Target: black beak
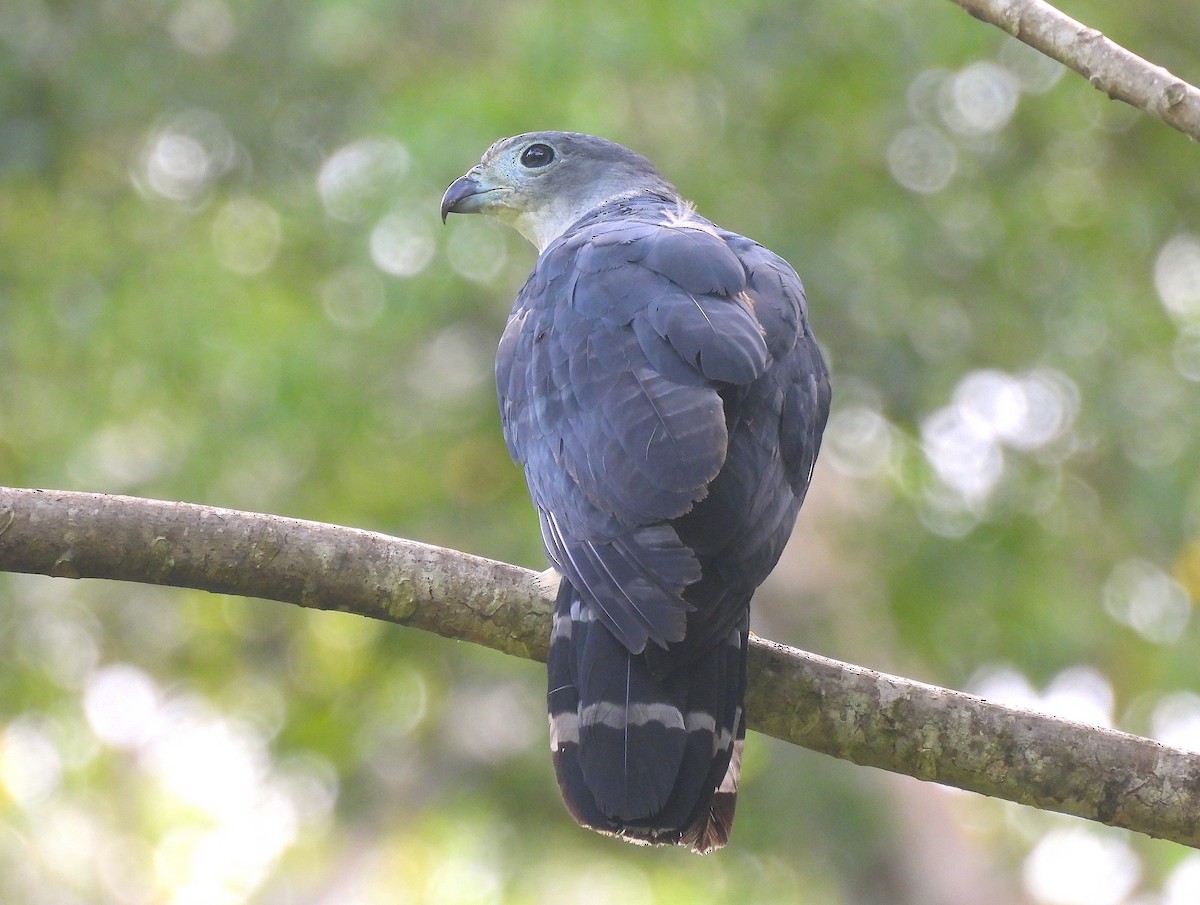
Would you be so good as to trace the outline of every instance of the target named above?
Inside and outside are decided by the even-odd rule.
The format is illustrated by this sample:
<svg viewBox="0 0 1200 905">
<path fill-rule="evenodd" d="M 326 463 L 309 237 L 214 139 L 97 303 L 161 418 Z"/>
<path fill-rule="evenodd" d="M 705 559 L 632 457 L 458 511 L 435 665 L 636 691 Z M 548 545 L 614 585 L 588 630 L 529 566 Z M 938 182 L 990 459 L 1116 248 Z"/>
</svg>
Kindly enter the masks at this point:
<svg viewBox="0 0 1200 905">
<path fill-rule="evenodd" d="M 478 205 L 470 200 L 487 192 L 470 173 L 454 181 L 447 189 L 442 199 L 441 206 L 441 217 L 444 224 L 448 218 L 449 213 L 470 213 L 478 210 Z"/>
</svg>

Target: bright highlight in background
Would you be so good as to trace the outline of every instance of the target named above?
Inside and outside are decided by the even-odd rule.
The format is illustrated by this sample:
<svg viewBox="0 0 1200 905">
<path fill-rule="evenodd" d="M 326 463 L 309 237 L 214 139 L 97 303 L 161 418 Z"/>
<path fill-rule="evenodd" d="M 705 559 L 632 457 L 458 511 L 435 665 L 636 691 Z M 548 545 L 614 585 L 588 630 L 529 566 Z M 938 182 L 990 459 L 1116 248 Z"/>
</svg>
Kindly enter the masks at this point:
<svg viewBox="0 0 1200 905">
<path fill-rule="evenodd" d="M 236 905 L 247 900 L 270 875 L 282 854 L 293 844 L 304 821 L 325 819 L 336 797 L 336 781 L 326 762 L 315 757 L 283 770 L 273 763 L 263 732 L 248 723 L 224 715 L 197 696 L 165 695 L 150 676 L 134 666 L 118 663 L 97 669 L 84 685 L 83 707 L 94 736 L 113 748 L 128 750 L 168 798 L 191 813 L 175 819 L 155 846 L 154 861 L 157 880 L 173 892 L 167 901 L 181 905 L 196 903 Z M 61 766 L 56 749 L 44 735 L 15 724 L 6 732 L 0 752 L 0 777 L 14 797 L 43 798 L 58 785 Z"/>
<path fill-rule="evenodd" d="M 991 665 L 979 670 L 968 685 L 972 692 L 990 701 L 1014 707 L 1051 715 L 1074 721 L 1112 728 L 1114 699 L 1113 689 L 1107 678 L 1096 669 L 1085 666 L 1069 667 L 1053 677 L 1042 692 L 1038 691 L 1024 674 L 1008 665 Z"/>
<path fill-rule="evenodd" d="M 45 731 L 29 720 L 18 720 L 7 727 L 0 739 L 0 784 L 11 798 L 26 808 L 34 807 L 52 794 L 59 784 L 62 772 L 61 757 L 53 741 Z"/>
<path fill-rule="evenodd" d="M 395 190 L 410 168 L 410 154 L 401 142 L 388 138 L 365 138 L 343 146 L 329 155 L 321 166 L 317 178 L 317 189 L 328 215 L 344 222 L 359 222 L 369 217 L 376 205 Z"/>
<path fill-rule="evenodd" d="M 1170 874 L 1164 886 L 1164 892 L 1161 905 L 1194 905 L 1200 901 L 1200 855 L 1192 854 L 1184 858 Z"/>
<path fill-rule="evenodd" d="M 186 203 L 198 201 L 214 181 L 234 167 L 238 152 L 235 140 L 219 116 L 207 110 L 192 109 L 168 118 L 145 140 L 134 176 L 134 184 L 145 194 L 152 193 L 174 202 Z"/>
<path fill-rule="evenodd" d="M 370 251 L 373 262 L 384 272 L 400 277 L 411 277 L 423 270 L 429 263 L 434 253 L 435 242 L 427 225 L 416 219 L 400 213 L 392 213 L 385 216 L 372 231 L 370 238 Z"/>
<path fill-rule="evenodd" d="M 971 65 L 949 78 L 943 88 L 940 99 L 941 114 L 948 127 L 956 133 L 971 136 L 996 132 L 1008 124 L 1016 109 L 1018 99 L 1017 82 L 1006 68 L 990 61 L 982 61 Z"/>
<path fill-rule="evenodd" d="M 1168 313 L 1180 320 L 1191 321 L 1200 318 L 1200 238 L 1184 232 L 1172 238 L 1161 248 L 1154 264 L 1154 283 L 1160 298 Z"/>
<path fill-rule="evenodd" d="M 1023 869 L 1024 884 L 1032 897 L 1042 905 L 1121 905 L 1132 890 L 1140 875 L 1140 862 L 1127 843 L 1083 829 L 1052 830 L 1038 842 L 1026 860 Z"/>
<path fill-rule="evenodd" d="M 1005 467 L 1004 448 L 1027 452 L 1044 450 L 1068 434 L 1078 411 L 1078 388 L 1066 375 L 1052 369 L 1038 369 L 1018 375 L 987 369 L 968 372 L 954 389 L 950 404 L 929 414 L 921 423 L 922 450 L 943 488 L 958 497 L 961 505 L 968 508 L 984 503 L 1002 479 Z"/>
<path fill-rule="evenodd" d="M 1178 640 L 1190 620 L 1191 600 L 1185 588 L 1151 562 L 1136 557 L 1119 563 L 1114 569 L 1102 592 L 1105 610 L 1117 621 L 1128 626 L 1149 641 L 1160 644 L 1171 644 Z"/>
<path fill-rule="evenodd" d="M 958 167 L 958 153 L 954 145 L 940 130 L 928 125 L 917 125 L 905 129 L 898 133 L 888 146 L 886 158 L 889 170 L 898 183 L 905 188 L 921 194 L 931 194 L 941 191 L 949 184 Z"/>
</svg>

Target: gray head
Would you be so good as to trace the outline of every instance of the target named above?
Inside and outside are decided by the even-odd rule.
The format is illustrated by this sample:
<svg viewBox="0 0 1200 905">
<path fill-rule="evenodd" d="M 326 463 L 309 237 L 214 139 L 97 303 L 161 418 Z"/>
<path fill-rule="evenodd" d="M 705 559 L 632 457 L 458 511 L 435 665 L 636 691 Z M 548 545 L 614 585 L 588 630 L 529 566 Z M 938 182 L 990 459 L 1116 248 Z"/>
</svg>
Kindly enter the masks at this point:
<svg viewBox="0 0 1200 905">
<path fill-rule="evenodd" d="M 643 156 L 611 141 L 579 133 L 550 131 L 527 133 L 495 142 L 478 164 L 448 187 L 441 204 L 443 221 L 449 213 L 482 213 L 513 226 L 541 251 L 585 213 L 609 200 L 651 193 L 678 200 L 678 193 Z"/>
</svg>

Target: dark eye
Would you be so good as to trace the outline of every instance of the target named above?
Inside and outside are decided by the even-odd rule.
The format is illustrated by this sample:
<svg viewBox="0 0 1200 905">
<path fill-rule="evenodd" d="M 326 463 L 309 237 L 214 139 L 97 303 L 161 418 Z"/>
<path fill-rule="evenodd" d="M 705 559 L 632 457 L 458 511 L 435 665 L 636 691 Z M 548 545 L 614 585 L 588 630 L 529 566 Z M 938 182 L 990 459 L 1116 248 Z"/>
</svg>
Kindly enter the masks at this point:
<svg viewBox="0 0 1200 905">
<path fill-rule="evenodd" d="M 525 168 L 538 168 L 546 166 L 554 160 L 554 150 L 548 145 L 540 143 L 535 143 L 526 148 L 521 154 L 520 161 Z"/>
</svg>

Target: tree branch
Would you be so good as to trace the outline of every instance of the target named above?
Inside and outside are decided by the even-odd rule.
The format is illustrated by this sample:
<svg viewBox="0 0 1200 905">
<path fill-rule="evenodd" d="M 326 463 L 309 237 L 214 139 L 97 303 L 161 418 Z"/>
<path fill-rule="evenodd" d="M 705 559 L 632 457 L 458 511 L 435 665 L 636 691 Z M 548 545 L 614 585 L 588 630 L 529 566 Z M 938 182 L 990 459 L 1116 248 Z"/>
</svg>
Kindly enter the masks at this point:
<svg viewBox="0 0 1200 905">
<path fill-rule="evenodd" d="M 108 495 L 0 488 L 0 570 L 74 578 L 103 578 L 191 588 L 355 613 L 470 641 L 525 658 L 545 659 L 551 608 L 528 570 L 450 550 L 344 527 L 203 506 Z M 1200 756 L 1132 735 L 1002 706 L 968 695 L 850 665 L 756 638 L 752 641 L 748 709 L 753 728 L 783 740 L 844 759 L 1200 847 Z"/>
<path fill-rule="evenodd" d="M 1096 88 L 1114 99 L 1123 101 L 1156 117 L 1195 140 L 1200 141 L 1200 90 L 1166 70 L 1134 54 L 1106 37 L 1102 33 L 1075 20 L 1042 0 L 952 0 L 976 17 L 998 27 L 1044 54 L 1062 63 L 1086 78 Z"/>
</svg>

